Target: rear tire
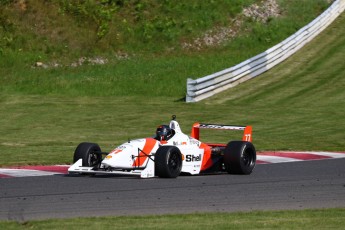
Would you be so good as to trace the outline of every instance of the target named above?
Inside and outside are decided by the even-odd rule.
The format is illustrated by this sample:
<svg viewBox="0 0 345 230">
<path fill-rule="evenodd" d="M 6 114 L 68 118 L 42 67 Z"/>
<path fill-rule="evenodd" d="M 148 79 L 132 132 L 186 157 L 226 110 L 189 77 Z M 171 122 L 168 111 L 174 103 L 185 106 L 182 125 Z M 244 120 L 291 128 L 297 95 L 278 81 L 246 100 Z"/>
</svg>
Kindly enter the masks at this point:
<svg viewBox="0 0 345 230">
<path fill-rule="evenodd" d="M 102 160 L 102 158 L 101 154 L 99 154 L 101 151 L 101 149 L 98 144 L 92 143 L 83 142 L 78 145 L 74 153 L 73 163 L 74 163 L 80 159 L 82 159 L 82 166 L 91 167 L 99 167 L 100 164 Z"/>
<path fill-rule="evenodd" d="M 228 143 L 224 152 L 224 163 L 226 171 L 231 174 L 244 174 L 246 175 L 251 174 L 255 166 L 256 162 L 256 151 L 254 146 L 251 142 L 239 141 L 233 141 Z"/>
<path fill-rule="evenodd" d="M 181 173 L 182 165 L 182 156 L 180 151 L 177 147 L 173 146 L 160 146 L 155 155 L 155 173 L 158 177 L 167 178 L 176 178 Z"/>
</svg>

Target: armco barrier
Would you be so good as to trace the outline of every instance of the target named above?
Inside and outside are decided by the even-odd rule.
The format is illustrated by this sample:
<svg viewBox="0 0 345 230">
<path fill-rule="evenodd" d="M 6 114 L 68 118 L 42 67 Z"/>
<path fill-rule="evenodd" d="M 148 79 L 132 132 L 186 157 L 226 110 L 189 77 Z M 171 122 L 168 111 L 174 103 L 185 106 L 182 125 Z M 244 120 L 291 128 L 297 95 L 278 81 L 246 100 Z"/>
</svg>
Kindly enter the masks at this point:
<svg viewBox="0 0 345 230">
<path fill-rule="evenodd" d="M 195 80 L 191 79 L 187 79 L 187 89 L 186 102 L 196 102 L 202 100 L 227 89 L 235 86 L 240 83 L 255 77 L 266 71 L 285 60 L 301 48 L 315 37 L 337 18 L 345 9 L 345 0 L 336 0 L 327 10 L 307 25 L 280 43 L 272 47 L 264 52 L 230 68 L 221 71 Z"/>
</svg>

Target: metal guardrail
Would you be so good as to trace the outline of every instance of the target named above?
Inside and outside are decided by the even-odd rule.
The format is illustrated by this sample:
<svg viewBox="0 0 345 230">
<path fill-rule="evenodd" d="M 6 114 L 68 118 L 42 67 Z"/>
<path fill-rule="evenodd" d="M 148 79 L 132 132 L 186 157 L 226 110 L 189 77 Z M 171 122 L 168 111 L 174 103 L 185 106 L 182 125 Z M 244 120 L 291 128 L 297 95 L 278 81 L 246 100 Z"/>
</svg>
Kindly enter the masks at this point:
<svg viewBox="0 0 345 230">
<path fill-rule="evenodd" d="M 220 92 L 235 86 L 241 83 L 257 76 L 285 60 L 300 49 L 320 33 L 340 15 L 345 10 L 345 0 L 336 0 L 330 7 L 314 20 L 291 36 L 280 43 L 270 48 L 264 52 L 245 61 L 239 64 L 229 68 L 195 80 L 188 78 L 187 81 L 187 89 L 186 102 L 196 102 L 212 96 Z"/>
</svg>

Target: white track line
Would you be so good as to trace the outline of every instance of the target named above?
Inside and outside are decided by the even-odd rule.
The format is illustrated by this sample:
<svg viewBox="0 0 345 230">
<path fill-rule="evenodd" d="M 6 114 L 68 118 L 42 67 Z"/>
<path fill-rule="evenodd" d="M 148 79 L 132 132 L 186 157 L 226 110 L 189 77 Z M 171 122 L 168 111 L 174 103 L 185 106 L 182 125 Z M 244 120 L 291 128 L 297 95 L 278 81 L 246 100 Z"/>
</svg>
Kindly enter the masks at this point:
<svg viewBox="0 0 345 230">
<path fill-rule="evenodd" d="M 302 160 L 294 158 L 282 157 L 277 156 L 261 155 L 257 155 L 257 160 L 266 161 L 264 162 L 273 163 L 280 163 L 289 162 L 302 161 Z"/>
<path fill-rule="evenodd" d="M 2 174 L 13 177 L 20 177 L 37 176 L 48 176 L 53 175 L 60 174 L 62 173 L 54 172 L 50 172 L 37 170 L 21 169 L 0 169 L 0 174 Z"/>
<path fill-rule="evenodd" d="M 293 153 L 300 154 L 298 153 L 303 154 L 311 154 L 315 155 L 326 156 L 334 158 L 345 158 L 345 153 L 335 152 L 291 152 Z"/>
</svg>

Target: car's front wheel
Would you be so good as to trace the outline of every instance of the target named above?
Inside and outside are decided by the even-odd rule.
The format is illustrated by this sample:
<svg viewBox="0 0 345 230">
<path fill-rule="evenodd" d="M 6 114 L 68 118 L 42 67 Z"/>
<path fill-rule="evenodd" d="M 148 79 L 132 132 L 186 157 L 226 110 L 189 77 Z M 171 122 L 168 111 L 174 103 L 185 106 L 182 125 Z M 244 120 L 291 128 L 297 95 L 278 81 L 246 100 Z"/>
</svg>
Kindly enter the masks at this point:
<svg viewBox="0 0 345 230">
<path fill-rule="evenodd" d="M 162 146 L 160 147 L 159 147 L 155 155 L 155 173 L 158 177 L 169 178 L 175 178 L 180 174 L 182 167 L 182 155 L 180 151 L 177 147 L 173 146 Z"/>
<path fill-rule="evenodd" d="M 101 151 L 101 149 L 98 144 L 93 143 L 83 142 L 78 145 L 74 153 L 73 162 L 74 163 L 80 159 L 82 159 L 82 166 L 93 167 L 98 167 L 100 164 L 102 160 L 102 157 L 100 153 Z"/>
</svg>

